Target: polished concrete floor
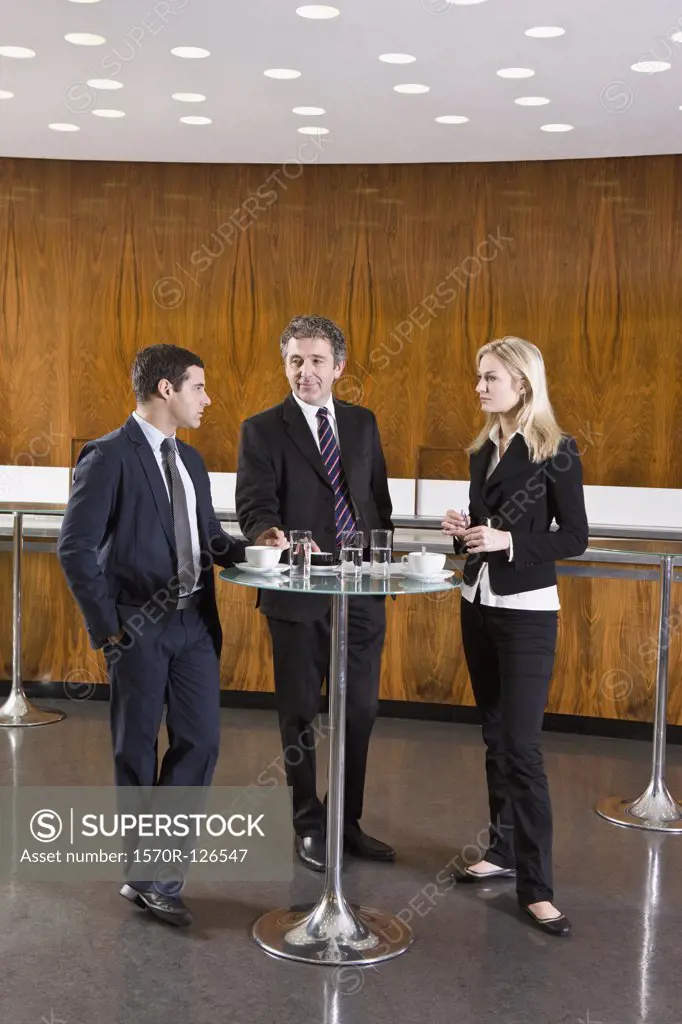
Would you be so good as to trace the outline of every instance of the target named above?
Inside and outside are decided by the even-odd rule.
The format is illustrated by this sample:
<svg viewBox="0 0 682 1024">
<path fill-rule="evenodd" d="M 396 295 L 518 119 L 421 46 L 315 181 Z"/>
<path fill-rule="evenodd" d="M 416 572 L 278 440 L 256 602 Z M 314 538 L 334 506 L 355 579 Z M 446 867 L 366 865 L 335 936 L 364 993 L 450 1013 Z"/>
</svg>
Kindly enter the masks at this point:
<svg viewBox="0 0 682 1024">
<path fill-rule="evenodd" d="M 647 779 L 650 749 L 642 742 L 546 734 L 545 751 L 555 810 L 555 874 L 557 902 L 573 921 L 575 934 L 569 941 L 544 938 L 517 914 L 512 888 L 505 882 L 483 891 L 462 887 L 432 897 L 431 905 L 420 895 L 459 849 L 475 842 L 487 820 L 479 732 L 473 726 L 380 719 L 373 740 L 364 825 L 367 831 L 394 844 L 399 854 L 394 866 L 347 862 L 345 888 L 353 902 L 409 913 L 413 906 L 414 945 L 403 957 L 364 971 L 298 964 L 269 958 L 250 938 L 250 924 L 267 909 L 316 899 L 322 878 L 296 865 L 292 884 L 188 884 L 185 895 L 196 920 L 189 930 L 176 930 L 157 922 L 119 898 L 114 884 L 62 885 L 3 883 L 0 907 L 0 1020 L 9 1024 L 339 1024 L 379 1024 L 417 1021 L 421 1024 L 579 1024 L 677 1024 L 682 1018 L 682 835 L 663 836 L 610 826 L 591 810 L 598 797 L 610 794 L 637 795 Z M 111 775 L 106 704 L 73 702 L 63 723 L 32 730 L 0 730 L 0 785 L 58 785 L 109 784 Z M 280 751 L 274 713 L 223 710 L 223 749 L 215 782 L 225 785 L 250 784 Z M 668 758 L 668 779 L 672 790 L 682 794 L 682 748 L 671 747 Z"/>
</svg>

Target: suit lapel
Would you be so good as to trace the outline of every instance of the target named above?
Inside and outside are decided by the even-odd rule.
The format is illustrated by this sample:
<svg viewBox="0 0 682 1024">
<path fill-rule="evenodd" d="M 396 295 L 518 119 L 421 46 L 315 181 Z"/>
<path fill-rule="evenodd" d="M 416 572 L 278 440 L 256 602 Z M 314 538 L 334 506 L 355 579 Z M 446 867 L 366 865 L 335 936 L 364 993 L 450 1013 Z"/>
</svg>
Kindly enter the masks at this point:
<svg viewBox="0 0 682 1024">
<path fill-rule="evenodd" d="M 324 483 L 330 486 L 329 478 L 316 443 L 304 415 L 291 394 L 283 402 L 283 416 L 286 432 L 309 462 Z"/>
<path fill-rule="evenodd" d="M 131 415 L 124 425 L 124 431 L 135 448 L 148 482 L 164 531 L 173 550 L 176 548 L 170 503 L 167 491 L 161 476 L 161 472 L 151 447 L 138 424 Z"/>
<path fill-rule="evenodd" d="M 342 466 L 351 494 L 354 492 L 354 479 L 357 462 L 353 457 L 353 453 L 360 451 L 357 425 L 357 418 L 354 414 L 354 407 L 335 399 L 334 408 L 338 432 Z"/>
<path fill-rule="evenodd" d="M 519 474 L 530 466 L 528 451 L 525 441 L 520 434 L 516 434 L 511 440 L 503 456 L 494 470 L 485 482 L 486 489 L 495 486 L 504 480 Z M 490 441 L 491 447 L 494 442 Z"/>
</svg>

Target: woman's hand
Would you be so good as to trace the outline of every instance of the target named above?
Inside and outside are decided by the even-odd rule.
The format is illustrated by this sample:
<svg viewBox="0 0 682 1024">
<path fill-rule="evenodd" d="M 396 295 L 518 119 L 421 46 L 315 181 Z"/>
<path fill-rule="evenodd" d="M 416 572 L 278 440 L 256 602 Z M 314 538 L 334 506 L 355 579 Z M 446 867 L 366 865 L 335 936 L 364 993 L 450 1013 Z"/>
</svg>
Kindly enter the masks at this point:
<svg viewBox="0 0 682 1024">
<path fill-rule="evenodd" d="M 446 513 L 444 519 L 441 524 L 443 533 L 447 536 L 461 538 L 463 537 L 468 525 L 468 518 L 464 513 L 454 510 L 449 509 Z"/>
<path fill-rule="evenodd" d="M 467 554 L 507 550 L 510 545 L 510 533 L 485 526 L 477 526 L 466 530 L 463 536 Z"/>
</svg>

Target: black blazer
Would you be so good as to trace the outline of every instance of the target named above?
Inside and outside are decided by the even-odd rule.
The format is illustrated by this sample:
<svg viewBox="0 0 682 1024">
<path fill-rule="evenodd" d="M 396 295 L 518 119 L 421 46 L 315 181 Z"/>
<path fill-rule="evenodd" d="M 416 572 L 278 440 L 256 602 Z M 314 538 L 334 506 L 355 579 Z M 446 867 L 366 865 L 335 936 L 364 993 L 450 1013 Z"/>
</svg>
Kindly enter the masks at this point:
<svg viewBox="0 0 682 1024">
<path fill-rule="evenodd" d="M 516 433 L 492 474 L 485 479 L 495 444 L 490 439 L 470 459 L 470 513 L 472 517 L 489 518 L 491 527 L 510 532 L 513 544 L 513 560 L 509 561 L 507 550 L 473 555 L 467 558 L 464 569 L 464 582 L 471 585 L 475 582 L 483 560 L 488 560 L 491 589 L 498 595 L 508 595 L 548 587 L 556 583 L 556 561 L 583 554 L 588 544 L 588 523 L 585 509 L 580 456 L 575 439 L 564 436 L 556 456 L 540 463 L 531 462 L 527 446 L 522 436 Z M 461 552 L 460 542 L 454 537 L 455 552 Z M 550 525 L 554 519 L 560 528 L 551 532 Z"/>
<path fill-rule="evenodd" d="M 76 464 L 72 489 L 56 550 L 70 588 L 82 612 L 93 648 L 102 648 L 108 636 L 116 635 L 133 615 L 146 631 L 161 630 L 177 604 L 177 586 L 173 595 L 173 582 L 176 578 L 176 550 L 169 497 L 153 452 L 136 420 L 131 416 L 122 427 L 85 445 Z M 216 651 L 220 655 L 222 636 L 216 603 L 212 563 L 228 566 L 244 559 L 245 544 L 225 534 L 214 514 L 207 470 L 199 451 L 178 440 L 177 449 L 195 487 L 202 568 L 203 594 L 200 609 L 213 640 Z"/>
<path fill-rule="evenodd" d="M 236 508 L 242 533 L 251 541 L 267 528 L 277 526 L 287 534 L 294 529 L 309 529 L 321 550 L 333 550 L 335 539 L 334 496 L 321 456 L 305 416 L 290 394 L 282 403 L 248 419 L 242 425 L 236 489 Z M 375 417 L 371 410 L 334 399 L 341 457 L 358 529 L 364 533 L 367 547 L 371 529 L 393 529 L 391 518 L 392 508 L 383 453 Z M 264 590 L 260 593 L 259 605 L 263 613 L 274 618 L 301 622 L 312 621 L 325 615 L 330 606 L 329 598 L 297 595 Z"/>
</svg>

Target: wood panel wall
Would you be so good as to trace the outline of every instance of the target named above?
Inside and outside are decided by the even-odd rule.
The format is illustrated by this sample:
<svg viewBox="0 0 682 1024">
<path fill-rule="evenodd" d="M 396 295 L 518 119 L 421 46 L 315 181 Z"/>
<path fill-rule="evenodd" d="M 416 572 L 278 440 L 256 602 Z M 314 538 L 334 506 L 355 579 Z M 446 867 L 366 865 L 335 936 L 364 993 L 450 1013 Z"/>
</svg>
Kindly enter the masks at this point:
<svg viewBox="0 0 682 1024">
<path fill-rule="evenodd" d="M 241 419 L 279 400 L 286 392 L 277 346 L 279 332 L 293 314 L 316 311 L 338 320 L 347 332 L 351 356 L 339 395 L 368 404 L 378 416 L 391 476 L 415 476 L 419 448 L 461 450 L 472 437 L 479 413 L 473 390 L 475 350 L 492 337 L 513 332 L 539 343 L 547 358 L 553 402 L 563 427 L 583 438 L 587 483 L 682 487 L 682 266 L 681 262 L 682 156 L 628 159 L 488 164 L 288 167 L 0 160 L 0 394 L 0 463 L 11 463 L 36 448 L 44 465 L 68 465 L 71 439 L 96 436 L 116 427 L 132 408 L 128 372 L 137 349 L 162 339 L 191 347 L 204 358 L 213 405 L 200 432 L 191 437 L 213 470 L 234 471 Z"/>
<path fill-rule="evenodd" d="M 391 476 L 465 476 L 464 450 L 478 424 L 473 361 L 477 346 L 508 332 L 540 344 L 548 366 L 552 399 L 561 424 L 582 441 L 586 483 L 662 487 L 682 487 L 682 272 L 681 267 L 682 157 L 666 157 L 520 164 L 288 167 L 143 164 L 0 160 L 0 464 L 68 465 L 78 442 L 114 429 L 133 408 L 128 373 L 137 349 L 167 340 L 193 349 L 205 359 L 212 408 L 192 440 L 215 472 L 235 470 L 239 425 L 245 417 L 278 401 L 287 392 L 276 340 L 290 316 L 320 312 L 343 324 L 351 355 L 338 395 L 370 406 L 377 414 Z M 563 578 L 561 639 L 550 710 L 637 719 L 651 718 L 655 666 L 646 647 L 655 635 L 657 588 L 648 582 Z M 403 599 L 391 605 L 381 696 L 405 700 L 467 703 L 471 700 L 458 637 L 457 599 Z M 104 678 L 102 662 L 92 653 L 53 554 L 26 556 L 25 678 L 94 682 Z M 272 676 L 267 631 L 243 590 L 219 588 L 225 638 L 221 682 L 235 689 L 269 690 Z M 9 555 L 0 554 L 0 674 L 9 676 L 11 632 Z M 678 628 L 671 639 L 671 680 L 679 678 L 682 661 Z M 670 721 L 682 723 L 682 689 L 673 690 Z"/>
</svg>

